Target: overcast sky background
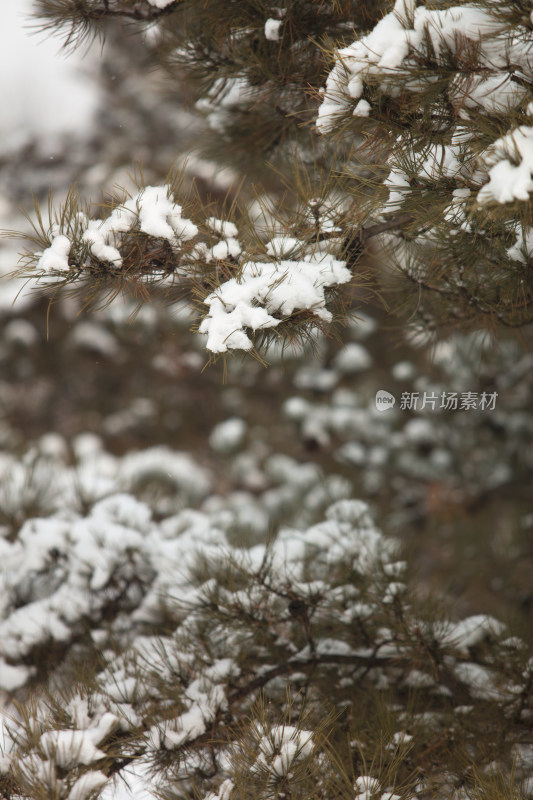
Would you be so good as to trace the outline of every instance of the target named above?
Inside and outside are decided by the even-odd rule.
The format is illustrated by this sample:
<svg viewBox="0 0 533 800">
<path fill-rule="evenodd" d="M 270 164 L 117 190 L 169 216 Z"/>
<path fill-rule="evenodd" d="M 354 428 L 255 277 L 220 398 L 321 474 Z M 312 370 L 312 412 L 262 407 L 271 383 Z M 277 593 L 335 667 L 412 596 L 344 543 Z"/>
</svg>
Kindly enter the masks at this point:
<svg viewBox="0 0 533 800">
<path fill-rule="evenodd" d="M 56 37 L 51 38 L 35 30 L 35 20 L 31 18 L 32 0 L 1 0 L 2 6 L 0 17 L 0 157 L 18 163 L 17 150 L 29 141 L 38 140 L 40 154 L 53 160 L 65 134 L 82 134 L 90 124 L 97 104 L 98 94 L 96 83 L 91 80 L 91 72 L 96 69 L 98 54 L 97 47 L 89 57 L 84 50 L 68 56 L 61 49 L 61 40 Z M 10 307 L 21 289 L 20 281 L 6 280 L 4 276 L 11 273 L 18 259 L 21 241 L 0 238 L 0 309 Z M 0 230 L 8 228 L 20 229 L 24 227 L 24 218 L 6 195 L 6 187 L 0 186 Z M 17 307 L 22 310 L 28 295 L 24 291 L 17 299 Z M 28 187 L 28 211 L 31 207 L 31 195 Z"/>
<path fill-rule="evenodd" d="M 58 134 L 83 129 L 90 121 L 96 105 L 97 91 L 90 78 L 91 70 L 95 68 L 96 54 L 84 58 L 84 51 L 68 56 L 61 50 L 61 40 L 56 37 L 51 38 L 33 28 L 35 21 L 30 17 L 33 0 L 4 0 L 1 16 L 0 39 L 0 146 L 3 151 L 19 145 L 26 139 L 38 136 L 45 140 L 56 139 Z"/>
</svg>

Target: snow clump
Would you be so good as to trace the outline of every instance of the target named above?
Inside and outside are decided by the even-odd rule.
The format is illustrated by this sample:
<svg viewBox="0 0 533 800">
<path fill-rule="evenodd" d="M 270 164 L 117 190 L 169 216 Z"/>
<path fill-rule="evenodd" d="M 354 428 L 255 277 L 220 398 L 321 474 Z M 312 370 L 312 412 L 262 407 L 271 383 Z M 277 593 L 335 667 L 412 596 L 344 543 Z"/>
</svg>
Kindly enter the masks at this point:
<svg viewBox="0 0 533 800">
<path fill-rule="evenodd" d="M 282 778 L 288 775 L 293 765 L 311 754 L 313 750 L 313 735 L 311 731 L 303 730 L 287 725 L 274 725 L 267 733 L 261 736 L 259 743 L 260 754 L 251 768 L 252 773 L 267 770 L 273 778 Z"/>
<path fill-rule="evenodd" d="M 182 217 L 182 208 L 170 199 L 171 190 L 170 186 L 147 186 L 135 196 L 113 210 L 110 216 L 104 220 L 88 220 L 82 239 L 88 244 L 93 255 L 100 260 L 109 262 L 118 268 L 122 265 L 122 257 L 117 245 L 117 235 L 128 232 L 137 224 L 139 230 L 151 236 L 165 239 L 172 243 L 189 240 L 198 234 L 198 227 L 189 220 Z"/>
<path fill-rule="evenodd" d="M 329 256 L 308 256 L 304 261 L 256 262 L 245 262 L 239 276 L 223 283 L 203 301 L 209 308 L 208 316 L 200 324 L 199 332 L 207 335 L 207 349 L 215 353 L 226 352 L 230 349 L 252 350 L 253 342 L 245 330 L 263 330 L 278 326 L 282 320 L 296 311 L 312 311 L 319 319 L 330 322 L 332 318 L 331 312 L 326 308 L 326 289 L 349 282 L 352 276 L 344 263 Z"/>
</svg>

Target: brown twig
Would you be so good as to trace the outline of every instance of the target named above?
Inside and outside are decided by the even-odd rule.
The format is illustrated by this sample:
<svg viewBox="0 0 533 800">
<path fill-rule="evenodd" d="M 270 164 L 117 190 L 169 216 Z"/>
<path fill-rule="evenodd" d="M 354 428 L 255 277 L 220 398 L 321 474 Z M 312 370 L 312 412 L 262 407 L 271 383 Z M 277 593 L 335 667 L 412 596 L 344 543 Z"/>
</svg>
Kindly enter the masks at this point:
<svg viewBox="0 0 533 800">
<path fill-rule="evenodd" d="M 178 5 L 178 0 L 175 0 L 168 5 L 162 8 L 154 8 L 149 11 L 143 11 L 137 8 L 127 9 L 129 8 L 110 8 L 109 4 L 109 0 L 104 0 L 103 8 L 89 11 L 83 10 L 84 16 L 88 19 L 100 20 L 106 17 L 121 17 L 143 22 L 151 22 L 168 15 L 175 11 Z"/>
</svg>

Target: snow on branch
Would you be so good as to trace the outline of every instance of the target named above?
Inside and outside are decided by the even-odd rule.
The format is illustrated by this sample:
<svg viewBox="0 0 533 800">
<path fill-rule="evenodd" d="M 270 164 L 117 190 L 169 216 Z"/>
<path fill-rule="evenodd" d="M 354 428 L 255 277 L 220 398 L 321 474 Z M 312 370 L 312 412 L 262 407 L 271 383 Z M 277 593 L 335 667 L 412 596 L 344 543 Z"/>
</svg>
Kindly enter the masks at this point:
<svg viewBox="0 0 533 800">
<path fill-rule="evenodd" d="M 130 554 L 129 581 L 152 571 L 152 586 L 142 581 L 107 633 L 101 627 L 91 631 L 102 645 L 109 641 L 87 694 L 72 686 L 55 706 L 38 705 L 28 720 L 14 721 L 0 765 L 0 780 L 11 779 L 32 798 L 38 786 L 61 800 L 85 800 L 111 788 L 111 777 L 129 767 L 138 790 L 145 787 L 142 777 L 153 765 L 150 795 L 158 793 L 167 768 L 174 769 L 173 781 L 193 781 L 210 766 L 206 800 L 229 800 L 243 777 L 262 799 L 306 779 L 323 787 L 322 797 L 336 796 L 329 781 L 339 780 L 339 760 L 328 763 L 328 725 L 323 702 L 303 713 L 298 685 L 305 685 L 306 702 L 316 703 L 323 690 L 347 698 L 343 713 L 350 713 L 351 693 L 361 692 L 367 701 L 377 692 L 416 688 L 421 697 L 420 714 L 412 714 L 412 732 L 424 741 L 441 735 L 437 715 L 426 730 L 428 704 L 453 696 L 454 707 L 479 700 L 495 709 L 504 703 L 510 719 L 525 709 L 527 687 L 515 684 L 523 668 L 518 643 L 516 664 L 505 644 L 509 633 L 503 623 L 481 614 L 456 623 L 423 618 L 403 582 L 405 572 L 397 540 L 385 538 L 375 526 L 367 504 L 345 499 L 330 506 L 323 521 L 300 531 L 286 526 L 271 543 L 234 547 L 217 527 L 215 517 L 188 509 L 158 523 L 147 518 L 148 510 L 131 497 L 113 496 L 99 504 L 122 521 L 111 548 L 123 560 L 118 541 L 125 538 Z M 352 776 L 351 770 L 345 777 L 357 798 L 394 798 L 395 783 L 390 774 Z M 387 735 L 391 752 L 413 745 L 402 710 Z M 43 539 L 44 523 L 70 528 L 77 520 L 35 520 L 36 538 Z M 78 565 L 65 561 L 63 579 L 72 585 L 80 576 Z M 95 560 L 85 556 L 83 568 L 90 584 L 99 567 Z M 484 657 L 486 642 L 499 643 L 501 664 L 492 649 Z M 66 535 L 61 546 L 66 555 L 77 546 Z M 35 565 L 22 559 L 28 577 L 35 581 Z M 281 704 L 285 710 L 281 719 L 271 717 L 271 707 Z M 232 715 L 247 722 L 231 729 Z M 441 721 L 449 733 L 449 715 Z M 17 614 L 7 606 L 4 615 Z"/>
<path fill-rule="evenodd" d="M 250 352 L 254 346 L 252 333 L 271 329 L 290 319 L 294 329 L 331 321 L 333 317 L 327 306 L 329 291 L 349 282 L 353 275 L 343 262 L 334 256 L 340 248 L 342 229 L 335 226 L 328 216 L 317 216 L 303 237 L 275 236 L 268 242 L 241 243 L 236 223 L 213 216 L 199 218 L 204 209 L 197 209 L 198 224 L 185 216 L 181 205 L 174 201 L 171 185 L 145 187 L 134 196 L 113 207 L 107 217 L 90 219 L 86 211 L 80 211 L 75 196 L 56 215 L 47 229 L 41 219 L 41 230 L 32 242 L 48 245 L 39 251 L 30 251 L 22 259 L 24 277 L 36 278 L 48 288 L 57 289 L 68 284 L 93 285 L 98 293 L 98 279 L 105 280 L 104 289 L 112 288 L 112 297 L 131 282 L 137 291 L 139 284 L 156 283 L 164 288 L 176 288 L 191 304 L 204 306 L 197 330 L 207 336 L 206 349 L 215 355 L 238 349 Z M 316 241 L 322 232 L 329 240 Z"/>
<path fill-rule="evenodd" d="M 518 268 L 527 263 L 531 233 L 530 215 L 516 203 L 528 203 L 533 192 L 533 134 L 530 97 L 533 89 L 533 45 L 529 15 L 485 0 L 443 7 L 406 0 L 396 0 L 394 7 L 370 31 L 334 54 L 335 62 L 326 83 L 316 121 L 316 130 L 337 142 L 339 130 L 345 138 L 351 122 L 356 137 L 356 150 L 375 171 L 375 178 L 362 180 L 361 194 L 374 194 L 373 214 L 412 215 L 407 228 L 380 240 L 398 274 L 423 290 L 423 305 L 418 297 L 413 313 L 423 310 L 426 322 L 436 327 L 458 321 L 483 326 L 498 324 L 514 328 L 531 323 L 531 275 Z M 480 285 L 479 274 L 487 276 Z"/>
<path fill-rule="evenodd" d="M 93 259 L 111 264 L 115 268 L 122 268 L 124 257 L 123 252 L 127 235 L 133 231 L 138 231 L 152 237 L 166 240 L 175 248 L 196 236 L 199 230 L 194 223 L 182 216 L 182 207 L 171 199 L 171 186 L 147 186 L 136 195 L 113 209 L 110 215 L 105 219 L 89 219 L 84 212 L 78 212 L 76 221 L 78 226 L 72 241 L 64 232 L 52 233 L 51 243 L 40 255 L 36 268 L 44 272 L 66 272 L 72 267 L 88 266 L 87 260 Z M 85 263 L 70 264 L 69 259 L 73 246 L 75 236 L 79 237 L 78 245 L 86 245 L 87 254 Z"/>
<path fill-rule="evenodd" d="M 533 127 L 523 125 L 511 131 L 496 141 L 487 151 L 484 157 L 485 163 L 489 169 L 489 181 L 479 191 L 477 197 L 478 202 L 483 205 L 492 202 L 503 204 L 518 201 L 528 202 L 533 191 Z"/>
<path fill-rule="evenodd" d="M 510 37 L 502 24 L 489 9 L 468 4 L 444 9 L 429 9 L 424 6 L 416 7 L 416 0 L 396 0 L 394 10 L 383 18 L 369 34 L 337 52 L 335 65 L 328 78 L 323 101 L 318 111 L 317 128 L 322 133 L 331 132 L 340 117 L 351 109 L 354 116 L 368 117 L 373 111 L 371 103 L 362 96 L 369 81 L 377 83 L 384 94 L 397 97 L 406 89 L 413 92 L 422 91 L 428 83 L 422 77 L 417 81 L 409 71 L 426 55 L 429 44 L 434 57 L 444 66 L 451 53 L 460 59 L 467 56 L 467 43 L 476 48 L 479 74 L 465 84 L 464 80 L 452 87 L 451 100 L 455 105 L 494 111 L 501 111 L 517 105 L 526 94 L 520 83 L 510 82 L 511 74 L 517 67 L 530 75 L 533 56 L 528 38 L 520 35 L 520 30 Z"/>
<path fill-rule="evenodd" d="M 222 284 L 203 301 L 209 308 L 209 314 L 200 325 L 199 332 L 208 335 L 206 347 L 212 352 L 219 353 L 232 349 L 251 350 L 254 344 L 245 330 L 262 330 L 278 326 L 282 320 L 297 311 L 309 311 L 328 323 L 332 317 L 331 312 L 327 310 L 325 293 L 327 289 L 351 281 L 352 275 L 343 263 L 330 256 L 309 257 L 302 261 L 258 262 L 245 262 L 238 278 L 233 278 Z"/>
</svg>

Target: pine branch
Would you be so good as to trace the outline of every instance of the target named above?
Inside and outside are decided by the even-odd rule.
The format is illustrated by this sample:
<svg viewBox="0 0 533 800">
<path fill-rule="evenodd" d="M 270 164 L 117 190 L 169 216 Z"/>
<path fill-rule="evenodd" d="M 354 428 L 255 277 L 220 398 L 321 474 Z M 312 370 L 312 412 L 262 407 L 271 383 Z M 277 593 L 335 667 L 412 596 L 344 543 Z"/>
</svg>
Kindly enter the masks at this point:
<svg viewBox="0 0 533 800">
<path fill-rule="evenodd" d="M 124 6 L 120 0 L 116 0 L 117 7 L 112 6 L 113 0 L 102 0 L 103 6 L 101 9 L 91 9 L 87 15 L 87 19 L 101 20 L 106 17 L 119 17 L 147 23 L 156 21 L 161 18 L 169 15 L 178 9 L 181 0 L 175 0 L 163 8 L 159 8 L 152 6 L 148 9 L 141 10 L 140 8 Z M 82 6 L 79 0 L 74 0 L 77 11 Z"/>
<path fill-rule="evenodd" d="M 314 669 L 322 665 L 341 665 L 364 666 L 368 668 L 375 666 L 384 666 L 398 659 L 387 659 L 369 656 L 364 656 L 337 654 L 329 654 L 305 659 L 294 659 L 276 666 L 254 679 L 244 686 L 234 690 L 227 698 L 230 704 L 246 698 L 253 692 L 266 686 L 277 677 L 306 668 Z"/>
</svg>

